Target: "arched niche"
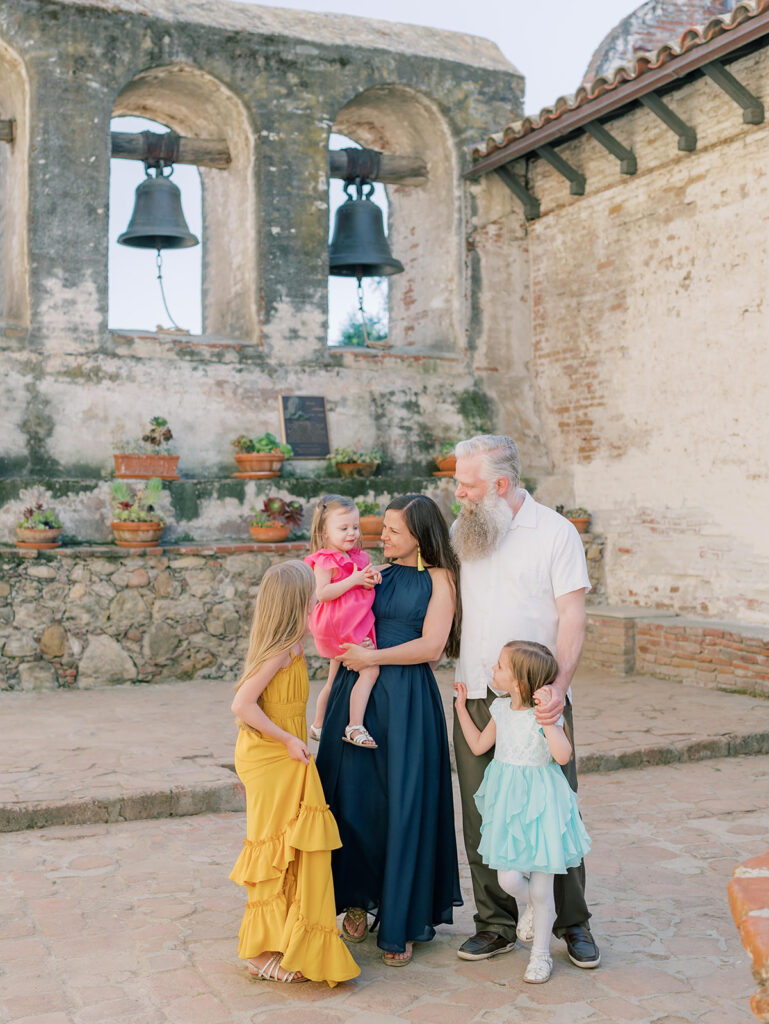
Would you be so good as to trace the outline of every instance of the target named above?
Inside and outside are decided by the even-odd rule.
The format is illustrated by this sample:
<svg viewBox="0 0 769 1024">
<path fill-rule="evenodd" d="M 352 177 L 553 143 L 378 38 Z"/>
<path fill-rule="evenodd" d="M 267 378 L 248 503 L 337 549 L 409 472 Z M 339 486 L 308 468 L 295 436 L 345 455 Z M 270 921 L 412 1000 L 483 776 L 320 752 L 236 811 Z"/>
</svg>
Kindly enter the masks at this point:
<svg viewBox="0 0 769 1024">
<path fill-rule="evenodd" d="M 0 120 L 15 120 L 15 139 L 12 143 L 0 142 L 0 324 L 11 326 L 29 326 L 28 252 L 27 219 L 29 193 L 28 184 L 29 123 L 29 86 L 25 67 L 19 56 L 0 39 Z"/>
<path fill-rule="evenodd" d="M 451 352 L 464 345 L 461 309 L 463 265 L 460 237 L 462 193 L 459 184 L 457 156 L 449 128 L 435 101 L 416 90 L 402 85 L 379 85 L 360 93 L 340 111 L 331 130 L 356 140 L 360 145 L 394 155 L 420 155 L 427 164 L 428 178 L 424 185 L 388 185 L 389 213 L 389 242 L 392 254 L 404 264 L 404 273 L 389 277 L 389 343 L 398 347 Z"/>
<path fill-rule="evenodd" d="M 202 292 L 203 332 L 207 335 L 252 341 L 258 341 L 257 262 L 257 214 L 254 175 L 254 134 L 250 119 L 241 101 L 219 81 L 199 69 L 185 65 L 170 65 L 144 70 L 123 88 L 115 101 L 112 116 L 135 115 L 166 124 L 179 134 L 190 137 L 227 140 L 232 163 L 225 169 L 200 167 L 203 217 Z"/>
</svg>

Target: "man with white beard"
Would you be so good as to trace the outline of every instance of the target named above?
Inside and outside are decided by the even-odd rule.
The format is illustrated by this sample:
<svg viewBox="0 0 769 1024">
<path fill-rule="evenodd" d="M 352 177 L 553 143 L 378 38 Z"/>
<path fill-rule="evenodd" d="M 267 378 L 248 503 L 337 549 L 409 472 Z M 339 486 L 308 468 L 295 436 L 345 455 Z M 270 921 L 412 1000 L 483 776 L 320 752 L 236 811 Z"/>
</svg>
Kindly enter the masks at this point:
<svg viewBox="0 0 769 1024">
<path fill-rule="evenodd" d="M 497 696 L 491 688 L 492 671 L 504 644 L 515 639 L 544 643 L 556 656 L 559 672 L 553 684 L 538 691 L 543 697 L 534 712 L 541 726 L 556 724 L 561 716 L 574 748 L 570 684 L 581 654 L 585 627 L 585 595 L 590 586 L 582 541 L 571 522 L 537 502 L 520 485 L 520 461 L 515 443 L 507 436 L 481 435 L 457 444 L 456 495 L 462 508 L 452 531 L 452 543 L 461 562 L 462 638 L 455 679 L 468 687 L 467 711 L 481 732 L 490 720 L 489 705 Z M 466 960 L 481 960 L 514 949 L 516 936 L 530 940 L 532 923 L 524 918 L 519 925 L 516 901 L 499 887 L 496 872 L 484 864 L 478 854 L 481 818 L 473 798 L 494 751 L 477 757 L 470 750 L 455 715 L 453 737 L 462 804 L 464 840 L 474 888 L 476 934 L 464 941 L 457 955 Z M 596 968 L 601 958 L 588 924 L 590 915 L 584 897 L 585 872 L 583 863 L 554 878 L 556 917 L 552 932 L 566 941 L 569 957 L 580 968 Z M 573 791 L 578 790 L 574 749 L 571 760 L 562 768 Z"/>
</svg>

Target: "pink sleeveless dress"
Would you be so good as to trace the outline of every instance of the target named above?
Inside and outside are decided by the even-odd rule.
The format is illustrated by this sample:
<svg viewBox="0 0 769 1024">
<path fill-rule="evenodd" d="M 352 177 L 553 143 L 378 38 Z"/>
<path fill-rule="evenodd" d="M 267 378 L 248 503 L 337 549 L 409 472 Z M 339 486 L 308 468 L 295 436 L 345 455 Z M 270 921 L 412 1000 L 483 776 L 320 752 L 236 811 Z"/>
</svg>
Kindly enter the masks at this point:
<svg viewBox="0 0 769 1024">
<path fill-rule="evenodd" d="M 318 602 L 308 620 L 318 653 L 324 657 L 336 658 L 343 654 L 341 643 L 359 644 L 367 637 L 375 643 L 374 618 L 372 607 L 375 595 L 375 589 L 367 590 L 360 586 L 355 586 L 333 601 Z M 317 565 L 332 573 L 332 583 L 349 577 L 355 569 L 361 569 L 370 563 L 370 558 L 362 549 L 355 548 L 345 554 L 331 549 L 322 549 L 306 557 L 304 561 L 313 568 Z"/>
</svg>

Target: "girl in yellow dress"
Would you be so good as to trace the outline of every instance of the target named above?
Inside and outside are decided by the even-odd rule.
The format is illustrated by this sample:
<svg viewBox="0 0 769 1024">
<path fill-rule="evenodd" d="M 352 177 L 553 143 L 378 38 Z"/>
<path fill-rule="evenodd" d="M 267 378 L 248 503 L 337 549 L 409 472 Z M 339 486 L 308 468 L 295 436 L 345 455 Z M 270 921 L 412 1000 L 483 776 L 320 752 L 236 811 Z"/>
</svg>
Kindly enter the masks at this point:
<svg viewBox="0 0 769 1024">
<path fill-rule="evenodd" d="M 341 847 L 337 826 L 325 800 L 317 769 L 307 747 L 306 713 L 309 685 L 301 641 L 308 629 L 307 618 L 316 601 L 314 571 L 303 562 L 291 560 L 271 567 L 265 574 L 258 590 L 245 665 L 232 706 L 241 726 L 235 749 L 235 768 L 247 792 L 247 838 L 230 878 L 247 889 L 247 903 L 239 934 L 239 956 L 247 961 L 248 971 L 255 978 L 280 982 L 325 981 L 331 986 L 359 975 L 359 969 L 338 933 L 331 867 L 331 850 Z"/>
</svg>

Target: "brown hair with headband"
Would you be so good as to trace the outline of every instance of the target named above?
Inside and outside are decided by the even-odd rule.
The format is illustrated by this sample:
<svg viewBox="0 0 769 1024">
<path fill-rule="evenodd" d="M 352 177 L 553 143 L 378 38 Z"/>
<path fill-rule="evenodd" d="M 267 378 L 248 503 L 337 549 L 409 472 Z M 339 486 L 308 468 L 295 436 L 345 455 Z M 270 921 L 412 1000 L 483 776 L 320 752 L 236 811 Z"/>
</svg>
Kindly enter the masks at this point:
<svg viewBox="0 0 769 1024">
<path fill-rule="evenodd" d="M 325 547 L 324 538 L 324 528 L 327 517 L 332 512 L 338 510 L 357 512 L 357 508 L 352 500 L 345 496 L 334 494 L 329 494 L 322 497 L 314 511 L 311 527 L 310 552 L 313 553 Z"/>
<path fill-rule="evenodd" d="M 558 668 L 555 657 L 545 645 L 536 642 L 515 640 L 504 645 L 503 654 L 507 659 L 509 669 L 519 685 L 519 691 L 522 703 L 526 707 L 533 707 L 533 694 L 543 686 L 552 684 L 557 676 Z"/>
</svg>

